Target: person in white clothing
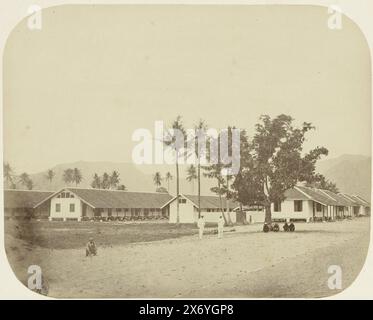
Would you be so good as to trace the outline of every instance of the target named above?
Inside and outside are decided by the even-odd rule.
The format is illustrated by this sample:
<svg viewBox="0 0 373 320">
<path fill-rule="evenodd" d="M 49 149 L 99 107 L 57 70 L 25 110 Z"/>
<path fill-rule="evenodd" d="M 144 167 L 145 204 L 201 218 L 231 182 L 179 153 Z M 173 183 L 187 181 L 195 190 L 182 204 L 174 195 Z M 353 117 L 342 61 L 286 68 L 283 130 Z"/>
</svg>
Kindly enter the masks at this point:
<svg viewBox="0 0 373 320">
<path fill-rule="evenodd" d="M 204 216 L 200 216 L 200 218 L 198 220 L 197 225 L 199 229 L 199 239 L 202 239 L 204 230 L 205 224 Z"/>
<path fill-rule="evenodd" d="M 222 216 L 220 216 L 218 220 L 218 237 L 219 239 L 223 237 L 223 233 L 224 225 L 225 224 L 224 220 Z"/>
</svg>

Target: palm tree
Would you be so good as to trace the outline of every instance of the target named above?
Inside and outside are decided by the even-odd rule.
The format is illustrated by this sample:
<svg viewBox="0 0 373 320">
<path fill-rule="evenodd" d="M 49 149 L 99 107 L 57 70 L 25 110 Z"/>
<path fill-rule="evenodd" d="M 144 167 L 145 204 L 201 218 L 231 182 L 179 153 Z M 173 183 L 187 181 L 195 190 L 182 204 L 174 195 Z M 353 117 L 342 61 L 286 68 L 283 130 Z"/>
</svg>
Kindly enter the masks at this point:
<svg viewBox="0 0 373 320">
<path fill-rule="evenodd" d="M 67 184 L 71 184 L 69 183 L 73 182 L 73 176 L 74 170 L 70 168 L 69 168 L 65 170 L 64 169 L 63 176 L 63 181 Z"/>
<path fill-rule="evenodd" d="M 192 183 L 192 194 L 194 194 L 194 180 L 198 179 L 196 167 L 192 164 L 187 169 L 187 175 L 186 179 L 187 181 Z"/>
<path fill-rule="evenodd" d="M 172 149 L 175 154 L 176 174 L 176 187 L 177 207 L 177 211 L 176 224 L 180 224 L 179 209 L 180 184 L 179 171 L 179 159 L 180 155 L 185 147 L 185 140 L 182 146 L 179 143 L 177 133 L 181 133 L 184 139 L 185 139 L 187 135 L 184 126 L 182 122 L 181 116 L 177 116 L 177 117 L 173 122 L 171 127 L 173 131 L 168 131 L 167 135 L 163 141 L 166 146 Z"/>
<path fill-rule="evenodd" d="M 72 182 L 74 182 L 76 187 L 79 185 L 83 178 L 81 172 L 78 168 L 74 168 L 73 170 L 72 177 Z"/>
<path fill-rule="evenodd" d="M 49 169 L 46 174 L 45 177 L 49 182 L 51 184 L 53 179 L 55 176 L 55 172 L 51 169 Z"/>
<path fill-rule="evenodd" d="M 169 191 L 169 184 L 170 182 L 173 178 L 172 174 L 169 172 L 167 172 L 165 178 L 165 179 L 167 183 L 167 191 Z"/>
<path fill-rule="evenodd" d="M 162 183 L 163 178 L 162 177 L 160 173 L 161 172 L 156 172 L 153 177 L 153 181 L 156 186 L 156 187 L 160 187 Z"/>
<path fill-rule="evenodd" d="M 198 190 L 198 217 L 202 216 L 201 215 L 201 177 L 200 172 L 201 166 L 200 161 L 201 163 L 201 158 L 204 154 L 201 154 L 201 148 L 203 147 L 198 145 L 198 138 L 199 134 L 201 134 L 205 135 L 205 134 L 207 130 L 207 124 L 201 119 L 195 127 L 195 133 L 196 133 L 195 137 L 196 141 L 195 140 L 196 149 L 195 147 L 197 162 L 197 170 Z"/>
<path fill-rule="evenodd" d="M 4 179 L 6 182 L 6 186 L 9 187 L 14 187 L 15 185 L 13 181 L 13 179 L 14 173 L 12 168 L 9 163 L 4 163 L 3 166 L 3 173 Z"/>
<path fill-rule="evenodd" d="M 118 172 L 114 170 L 109 178 L 109 186 L 110 190 L 112 188 L 117 188 L 118 185 L 120 181 L 119 174 Z"/>
<path fill-rule="evenodd" d="M 92 188 L 96 188 L 97 189 L 101 188 L 101 178 L 97 175 L 99 174 L 95 173 L 93 179 L 92 183 L 91 184 Z"/>
</svg>

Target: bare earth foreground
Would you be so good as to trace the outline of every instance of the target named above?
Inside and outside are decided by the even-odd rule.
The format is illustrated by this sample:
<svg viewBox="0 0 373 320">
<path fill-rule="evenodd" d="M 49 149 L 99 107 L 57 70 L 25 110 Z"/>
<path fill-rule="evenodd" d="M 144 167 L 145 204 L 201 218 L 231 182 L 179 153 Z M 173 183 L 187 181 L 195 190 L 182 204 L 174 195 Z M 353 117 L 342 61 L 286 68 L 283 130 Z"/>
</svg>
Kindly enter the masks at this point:
<svg viewBox="0 0 373 320">
<path fill-rule="evenodd" d="M 342 269 L 343 288 L 347 288 L 357 277 L 365 261 L 369 244 L 369 234 L 370 222 L 369 218 L 358 218 L 351 221 L 344 221 L 329 223 L 296 223 L 296 233 L 261 233 L 261 225 L 239 226 L 225 230 L 224 239 L 219 239 L 210 231 L 202 241 L 197 238 L 195 226 L 178 227 L 157 223 L 137 224 L 136 226 L 107 224 L 97 227 L 101 223 L 53 223 L 51 227 L 46 227 L 49 222 L 36 222 L 32 224 L 31 236 L 16 221 L 6 221 L 6 249 L 9 261 L 16 275 L 23 283 L 27 283 L 27 267 L 33 264 L 41 266 L 50 297 L 166 297 L 185 298 L 192 297 L 218 297 L 233 298 L 266 297 L 322 297 L 336 294 L 339 290 L 329 290 L 327 283 L 329 277 L 328 270 L 329 265 L 339 265 Z M 98 241 L 99 255 L 92 258 L 85 258 L 84 247 L 89 235 L 93 235 Z"/>
</svg>

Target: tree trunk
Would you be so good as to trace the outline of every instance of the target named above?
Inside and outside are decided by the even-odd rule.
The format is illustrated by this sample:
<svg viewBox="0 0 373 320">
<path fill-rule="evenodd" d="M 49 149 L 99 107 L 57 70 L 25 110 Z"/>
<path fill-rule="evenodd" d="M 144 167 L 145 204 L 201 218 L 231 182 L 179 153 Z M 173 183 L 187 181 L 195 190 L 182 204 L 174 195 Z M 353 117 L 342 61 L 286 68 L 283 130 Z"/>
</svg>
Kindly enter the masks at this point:
<svg viewBox="0 0 373 320">
<path fill-rule="evenodd" d="M 200 168 L 200 163 L 198 158 L 198 170 L 197 168 L 198 172 L 197 174 L 198 184 L 198 218 L 200 218 L 201 214 L 201 185 Z"/>
<path fill-rule="evenodd" d="M 270 224 L 272 223 L 271 210 L 271 203 L 265 205 L 265 223 Z"/>
<path fill-rule="evenodd" d="M 233 224 L 231 220 L 230 213 L 230 209 L 228 196 L 229 192 L 229 179 L 227 174 L 227 190 L 226 201 L 227 217 L 227 224 L 230 226 L 234 225 Z"/>
<path fill-rule="evenodd" d="M 240 208 L 240 212 L 242 216 L 242 222 L 244 225 L 248 224 L 246 217 L 246 213 L 244 211 L 243 213 L 243 208 L 241 203 L 239 204 Z"/>
<path fill-rule="evenodd" d="M 176 224 L 178 224 L 180 223 L 179 210 L 179 171 L 178 156 L 178 152 L 176 152 L 176 177 L 177 183 L 176 187 L 177 197 L 177 211 Z"/>
<path fill-rule="evenodd" d="M 221 185 L 219 179 L 218 181 L 218 187 L 219 193 L 220 209 L 226 226 L 227 224 L 228 226 L 228 223 L 225 215 L 224 212 L 222 200 L 221 191 Z"/>
</svg>

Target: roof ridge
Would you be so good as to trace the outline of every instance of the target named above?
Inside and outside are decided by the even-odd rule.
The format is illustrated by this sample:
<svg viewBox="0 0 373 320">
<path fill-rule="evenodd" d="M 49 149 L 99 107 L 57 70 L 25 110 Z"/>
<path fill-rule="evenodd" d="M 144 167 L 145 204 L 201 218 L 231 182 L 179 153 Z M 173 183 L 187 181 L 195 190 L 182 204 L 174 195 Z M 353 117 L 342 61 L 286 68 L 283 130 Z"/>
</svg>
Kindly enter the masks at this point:
<svg viewBox="0 0 373 320">
<path fill-rule="evenodd" d="M 61 191 L 65 189 L 85 190 L 103 191 L 112 192 L 131 193 L 140 193 L 159 194 L 165 194 L 173 196 L 169 193 L 163 192 L 159 192 L 141 191 L 136 191 L 118 190 L 109 189 L 93 188 L 88 188 L 70 187 L 65 187 L 63 188 L 62 188 L 58 191 Z"/>
<path fill-rule="evenodd" d="M 48 192 L 53 193 L 56 191 L 46 190 L 34 190 L 18 189 L 3 189 L 3 191 L 15 191 L 20 192 L 18 191 L 27 192 Z"/>
</svg>

